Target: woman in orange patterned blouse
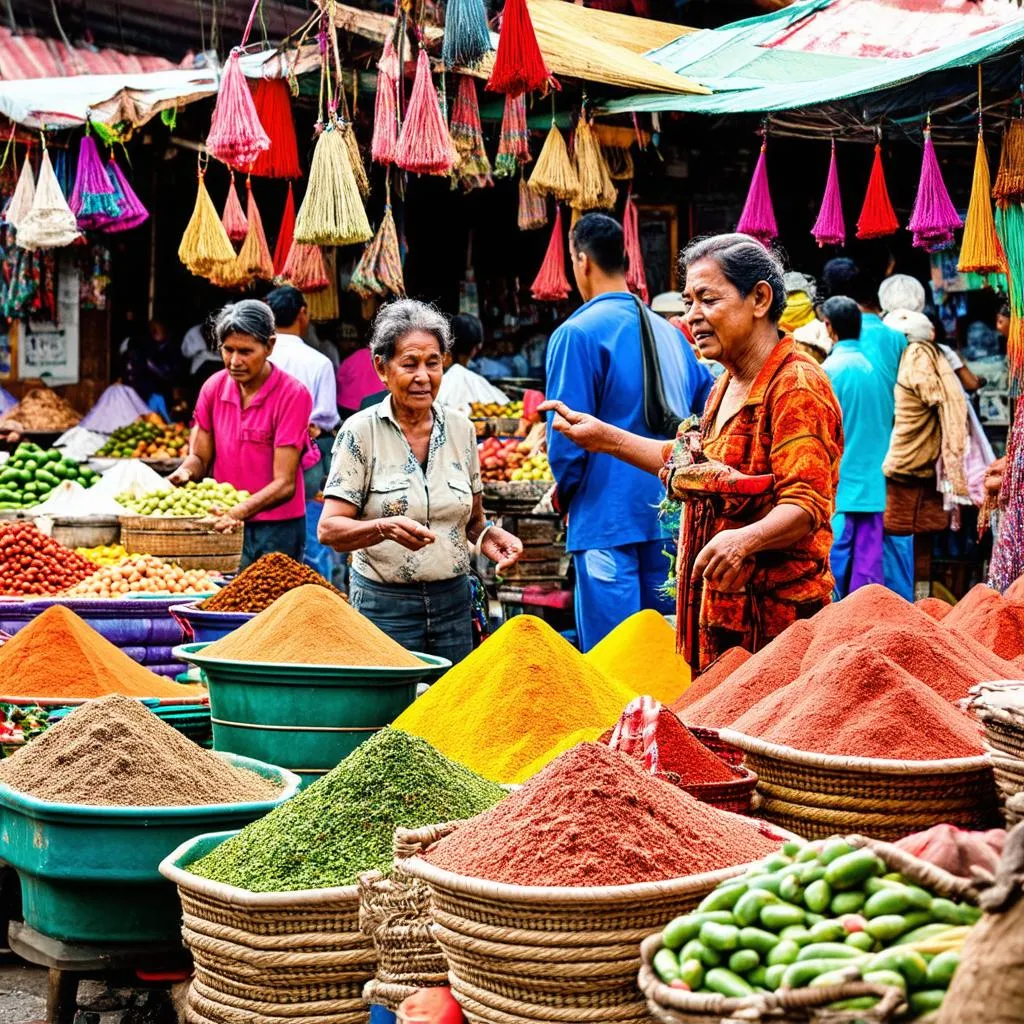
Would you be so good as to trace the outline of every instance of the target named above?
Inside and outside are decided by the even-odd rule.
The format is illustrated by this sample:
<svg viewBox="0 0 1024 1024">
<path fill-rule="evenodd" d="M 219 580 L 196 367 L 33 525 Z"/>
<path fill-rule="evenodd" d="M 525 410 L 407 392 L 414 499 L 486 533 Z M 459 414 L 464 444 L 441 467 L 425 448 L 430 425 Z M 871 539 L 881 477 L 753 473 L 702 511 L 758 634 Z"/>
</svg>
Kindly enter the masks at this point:
<svg viewBox="0 0 1024 1024">
<path fill-rule="evenodd" d="M 694 671 L 702 671 L 733 645 L 756 651 L 798 619 L 811 616 L 830 600 L 834 582 L 829 567 L 832 516 L 842 448 L 841 413 L 827 377 L 812 360 L 796 351 L 791 337 L 779 337 L 778 320 L 785 303 L 783 269 L 776 256 L 748 235 L 730 234 L 692 241 L 680 258 L 689 308 L 685 320 L 703 359 L 720 361 L 727 370 L 714 385 L 701 419 L 684 422 L 674 443 L 639 437 L 553 402 L 541 407 L 555 411 L 554 427 L 586 450 L 609 453 L 662 476 L 669 496 L 682 502 L 683 512 L 677 566 L 679 640 Z"/>
</svg>

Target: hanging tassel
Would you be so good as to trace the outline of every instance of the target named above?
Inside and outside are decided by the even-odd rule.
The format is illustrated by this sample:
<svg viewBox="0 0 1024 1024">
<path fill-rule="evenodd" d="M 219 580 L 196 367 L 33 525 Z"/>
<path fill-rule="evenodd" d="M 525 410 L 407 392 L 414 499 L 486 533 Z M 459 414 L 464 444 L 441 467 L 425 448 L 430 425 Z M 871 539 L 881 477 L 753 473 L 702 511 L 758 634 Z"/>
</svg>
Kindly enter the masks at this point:
<svg viewBox="0 0 1024 1024">
<path fill-rule="evenodd" d="M 257 81 L 253 94 L 253 103 L 258 121 L 268 136 L 270 146 L 258 154 L 250 170 L 251 175 L 267 177 L 295 179 L 301 177 L 297 140 L 291 106 L 290 89 L 283 79 L 261 79 Z"/>
<path fill-rule="evenodd" d="M 339 315 L 339 298 L 337 284 L 336 253 L 335 248 L 326 248 L 323 253 L 324 263 L 328 284 L 326 288 L 305 295 L 307 302 L 307 309 L 312 320 L 320 322 L 337 319 Z"/>
<path fill-rule="evenodd" d="M 474 67 L 493 49 L 483 0 L 448 0 L 444 16 L 444 35 L 442 51 L 442 59 L 447 69 L 457 66 Z"/>
<path fill-rule="evenodd" d="M 115 159 L 112 151 L 105 168 L 109 179 L 115 190 L 121 212 L 118 218 L 106 224 L 102 230 L 106 233 L 117 233 L 129 230 L 139 226 L 149 218 L 149 213 L 131 186 Z"/>
<path fill-rule="evenodd" d="M 207 277 L 216 270 L 235 261 L 235 252 L 213 204 L 205 185 L 205 167 L 199 169 L 196 201 L 192 215 L 183 235 L 178 250 L 178 258 L 194 275 Z"/>
<path fill-rule="evenodd" d="M 400 79 L 399 64 L 393 41 L 390 35 L 385 42 L 382 57 L 378 64 L 377 90 L 375 104 L 374 126 L 371 147 L 372 161 L 385 164 L 394 163 L 398 134 L 397 97 Z"/>
<path fill-rule="evenodd" d="M 885 178 L 880 144 L 876 144 L 873 163 L 862 209 L 857 222 L 856 238 L 864 240 L 879 238 L 894 234 L 899 228 L 898 220 L 890 199 Z"/>
<path fill-rule="evenodd" d="M 117 219 L 122 211 L 115 188 L 108 176 L 94 137 L 87 131 L 80 143 L 75 179 L 68 205 L 76 216 L 79 229 L 98 229 Z"/>
<path fill-rule="evenodd" d="M 960 273 L 972 272 L 984 275 L 1006 272 L 1006 261 L 996 231 L 991 199 L 992 189 L 988 160 L 984 142 L 982 92 L 982 68 L 978 65 L 978 134 L 971 192 L 958 265 Z"/>
<path fill-rule="evenodd" d="M 525 177 L 521 177 L 519 187 L 518 224 L 519 230 L 534 230 L 543 227 L 548 223 L 547 206 L 546 200 L 535 192 L 528 185 Z"/>
<path fill-rule="evenodd" d="M 343 136 L 343 128 L 333 118 L 323 129 L 316 143 L 310 169 L 306 193 L 297 215 L 294 236 L 297 241 L 326 246 L 337 246 L 353 244 L 368 240 L 372 235 L 350 161 L 348 147 Z"/>
<path fill-rule="evenodd" d="M 508 95 L 505 100 L 499 147 L 496 158 L 494 174 L 499 177 L 510 177 L 524 164 L 530 161 L 529 146 L 529 133 L 526 121 L 526 112 L 525 97 Z"/>
<path fill-rule="evenodd" d="M 75 217 L 62 192 L 51 163 L 48 150 L 44 146 L 38 179 L 31 209 L 21 221 L 16 234 L 16 245 L 28 250 L 61 248 L 81 238 Z"/>
<path fill-rule="evenodd" d="M 502 17 L 497 50 L 491 75 L 486 87 L 490 91 L 502 92 L 514 96 L 539 89 L 553 79 L 547 67 L 535 33 L 526 0 L 506 0 Z"/>
<path fill-rule="evenodd" d="M 1012 119 L 1004 135 L 999 169 L 993 191 L 993 198 L 998 202 L 1015 199 L 1024 195 L 1024 121 Z"/>
<path fill-rule="evenodd" d="M 399 298 L 406 296 L 397 231 L 390 204 L 388 202 L 378 231 L 364 252 L 352 274 L 349 287 L 364 299 L 392 295 Z"/>
<path fill-rule="evenodd" d="M 346 121 L 343 125 L 344 138 L 348 151 L 350 162 L 360 196 L 365 199 L 369 195 L 370 185 L 354 128 L 354 124 L 350 121 Z"/>
<path fill-rule="evenodd" d="M 36 187 L 35 178 L 27 150 L 24 161 L 12 196 L 4 212 L 4 219 L 8 225 L 17 229 L 24 218 L 32 208 Z"/>
<path fill-rule="evenodd" d="M 639 234 L 638 211 L 635 201 L 630 194 L 626 201 L 623 219 L 624 249 L 627 259 L 626 281 L 630 291 L 639 296 L 646 305 L 649 301 L 649 293 Z"/>
<path fill-rule="evenodd" d="M 274 268 L 261 217 L 253 195 L 251 181 L 247 180 L 247 211 L 248 231 L 238 255 L 238 263 L 243 273 L 251 279 L 273 280 Z"/>
<path fill-rule="evenodd" d="M 569 156 L 565 141 L 553 118 L 550 129 L 529 180 L 529 186 L 540 195 L 551 195 L 557 200 L 568 201 L 574 199 L 580 191 L 580 183 Z"/>
<path fill-rule="evenodd" d="M 259 120 L 252 94 L 240 65 L 240 48 L 235 48 L 229 55 L 221 79 L 206 145 L 209 154 L 231 167 L 244 170 L 249 168 L 263 152 L 270 148 L 270 139 Z"/>
<path fill-rule="evenodd" d="M 1024 180 L 1024 147 L 1019 142 L 1024 139 L 1024 120 L 1012 119 L 1004 135 L 1000 163 L 1000 176 L 1005 195 L 996 205 L 995 215 L 997 232 L 1007 263 L 1008 295 L 1011 315 L 1007 346 L 1007 358 L 1010 389 L 1015 393 L 1024 383 L 1024 208 L 1022 204 L 1024 194 L 1013 195 L 1014 181 Z M 1024 418 L 1018 415 L 1014 427 L 1024 423 Z M 1019 508 L 1018 513 L 1024 515 Z"/>
<path fill-rule="evenodd" d="M 329 284 L 323 254 L 320 247 L 296 242 L 291 247 L 281 273 L 282 278 L 304 293 L 311 293 L 325 289 Z"/>
<path fill-rule="evenodd" d="M 840 191 L 835 141 L 832 140 L 831 156 L 825 191 L 818 217 L 811 232 L 820 247 L 827 245 L 845 246 L 845 228 Z"/>
<path fill-rule="evenodd" d="M 556 213 L 551 236 L 542 265 L 531 287 L 532 297 L 537 301 L 561 301 L 567 298 L 571 291 L 565 270 L 565 241 L 563 235 L 561 207 L 556 204 Z"/>
<path fill-rule="evenodd" d="M 470 190 L 493 185 L 490 162 L 485 149 L 475 84 L 472 77 L 460 76 L 458 92 L 452 110 L 449 132 L 456 155 L 456 164 L 453 173 L 466 190 Z"/>
<path fill-rule="evenodd" d="M 766 162 L 767 138 L 764 132 L 762 143 L 746 199 L 736 230 L 741 233 L 745 233 L 755 238 L 767 247 L 779 235 L 769 187 Z"/>
<path fill-rule="evenodd" d="M 289 181 L 286 200 L 276 241 L 273 261 L 275 272 L 279 275 L 283 275 L 293 241 L 295 222 L 295 214 L 294 197 L 292 183 Z"/>
<path fill-rule="evenodd" d="M 454 164 L 454 155 L 451 140 L 432 80 L 429 61 L 425 48 L 421 46 L 417 62 L 415 80 L 396 148 L 394 162 L 399 167 L 412 173 L 443 175 L 449 174 Z"/>
<path fill-rule="evenodd" d="M 597 209 L 612 209 L 617 202 L 618 194 L 594 130 L 584 114 L 578 121 L 574 142 L 575 167 L 579 185 L 578 194 L 571 204 L 574 210 L 581 212 Z"/>
<path fill-rule="evenodd" d="M 233 242 L 240 242 L 244 240 L 248 232 L 248 222 L 237 193 L 234 171 L 231 171 L 229 186 L 221 219 L 222 224 L 227 235 Z"/>
<path fill-rule="evenodd" d="M 929 125 L 924 134 L 924 148 L 919 186 L 908 228 L 913 234 L 913 245 L 929 252 L 939 251 L 952 245 L 954 238 L 953 232 L 962 226 L 962 222 L 950 198 L 942 177 L 933 142 Z"/>
</svg>

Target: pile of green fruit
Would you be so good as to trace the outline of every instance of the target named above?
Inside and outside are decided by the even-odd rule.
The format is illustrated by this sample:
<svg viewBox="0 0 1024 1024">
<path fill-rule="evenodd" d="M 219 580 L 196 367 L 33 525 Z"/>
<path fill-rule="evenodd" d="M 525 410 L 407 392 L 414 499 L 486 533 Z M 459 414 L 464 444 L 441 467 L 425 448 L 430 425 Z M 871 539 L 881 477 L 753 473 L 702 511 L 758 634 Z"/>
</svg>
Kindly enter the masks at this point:
<svg viewBox="0 0 1024 1024">
<path fill-rule="evenodd" d="M 119 495 L 116 499 L 118 503 L 140 515 L 148 515 L 164 517 L 183 517 L 204 516 L 212 510 L 229 510 L 251 495 L 245 490 L 238 491 L 230 483 L 221 483 L 208 479 L 198 482 L 192 481 L 170 491 L 155 491 L 139 496 L 130 492 Z"/>
<path fill-rule="evenodd" d="M 34 443 L 22 442 L 0 469 L 0 511 L 34 507 L 47 499 L 53 489 L 65 480 L 71 480 L 90 488 L 99 478 L 99 474 L 89 468 L 63 456 L 58 449 L 43 450 Z"/>
<path fill-rule="evenodd" d="M 671 920 L 662 933 L 662 945 L 653 958 L 654 971 L 664 983 L 677 989 L 716 993 L 737 999 L 762 991 L 829 985 L 857 980 L 897 987 L 906 993 L 911 1017 L 925 1014 L 939 1007 L 959 961 L 959 952 L 969 927 L 981 917 L 978 908 L 937 896 L 894 873 L 869 849 L 856 849 L 840 838 L 810 843 L 787 842 L 778 853 L 754 865 L 745 875 L 726 881 L 704 899 L 695 912 Z M 835 1009 L 868 1009 L 879 1000 L 868 996 L 832 1004 Z"/>
<path fill-rule="evenodd" d="M 104 445 L 95 453 L 97 457 L 167 459 L 179 457 L 188 448 L 189 430 L 186 424 L 166 424 L 157 414 L 149 414 L 133 423 L 115 430 Z"/>
</svg>

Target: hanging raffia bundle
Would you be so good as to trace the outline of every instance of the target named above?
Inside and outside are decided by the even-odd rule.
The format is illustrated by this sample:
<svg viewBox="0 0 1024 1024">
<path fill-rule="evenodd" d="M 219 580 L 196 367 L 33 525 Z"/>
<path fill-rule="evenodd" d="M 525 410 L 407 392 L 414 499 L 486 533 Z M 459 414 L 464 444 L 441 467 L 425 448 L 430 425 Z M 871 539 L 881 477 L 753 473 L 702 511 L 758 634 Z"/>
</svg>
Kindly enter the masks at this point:
<svg viewBox="0 0 1024 1024">
<path fill-rule="evenodd" d="M 556 200 L 567 201 L 575 199 L 580 190 L 579 178 L 569 156 L 565 141 L 553 117 L 550 129 L 529 179 L 529 187 L 541 195 L 552 195 Z"/>
<path fill-rule="evenodd" d="M 71 244 L 80 237 L 75 216 L 68 205 L 52 166 L 48 150 L 44 147 L 32 206 L 17 228 L 16 242 L 19 247 L 32 250 L 58 248 Z"/>
<path fill-rule="evenodd" d="M 234 242 L 240 242 L 244 240 L 248 231 L 248 222 L 244 211 L 237 193 L 234 171 L 231 171 L 229 186 L 221 218 L 221 222 L 228 237 Z"/>
<path fill-rule="evenodd" d="M 348 146 L 344 138 L 344 129 L 334 117 L 323 128 L 316 143 L 309 174 L 306 193 L 296 218 L 294 237 L 301 242 L 326 246 L 339 246 L 359 243 L 368 240 L 372 235 L 351 164 Z"/>
<path fill-rule="evenodd" d="M 978 66 L 978 134 L 971 192 L 958 265 L 959 272 L 974 272 L 979 274 L 1006 273 L 1006 261 L 996 231 L 992 205 L 992 187 L 983 129 L 982 82 L 982 68 Z"/>
<path fill-rule="evenodd" d="M 390 203 L 387 203 L 379 230 L 367 247 L 352 274 L 349 287 L 364 299 L 387 296 L 404 297 L 405 289 L 397 231 Z"/>
<path fill-rule="evenodd" d="M 238 255 L 237 261 L 245 275 L 251 278 L 269 281 L 273 279 L 274 273 L 273 261 L 269 248 L 261 218 L 253 193 L 251 181 L 247 179 L 247 211 L 248 231 Z"/>
<path fill-rule="evenodd" d="M 385 42 L 381 59 L 377 65 L 378 71 L 371 153 L 373 161 L 390 165 L 394 160 L 398 136 L 398 108 L 397 99 L 400 81 L 400 69 L 393 38 L 389 35 Z"/>
<path fill-rule="evenodd" d="M 535 192 L 529 186 L 524 176 L 520 178 L 519 191 L 519 200 L 517 221 L 519 230 L 534 230 L 543 227 L 548 223 L 547 204 L 546 199 Z"/>
<path fill-rule="evenodd" d="M 574 210 L 581 212 L 597 209 L 613 209 L 619 195 L 591 124 L 584 115 L 579 118 L 575 134 L 574 146 L 575 166 L 579 184 L 579 192 L 571 204 Z"/>
<path fill-rule="evenodd" d="M 35 178 L 29 157 L 29 151 L 26 151 L 24 161 L 13 193 L 4 211 L 4 221 L 16 229 L 27 214 L 31 210 L 36 188 Z"/>
<path fill-rule="evenodd" d="M 565 269 L 565 243 L 560 205 L 556 205 L 556 213 L 551 235 L 544 259 L 537 276 L 531 286 L 532 297 L 537 301 L 563 301 L 571 292 Z"/>
<path fill-rule="evenodd" d="M 307 303 L 307 309 L 312 320 L 320 322 L 337 319 L 339 315 L 339 299 L 337 281 L 336 252 L 333 247 L 324 248 L 323 255 L 326 274 L 328 282 L 327 287 L 305 295 Z"/>
<path fill-rule="evenodd" d="M 305 294 L 316 292 L 328 288 L 329 282 L 322 251 L 319 246 L 293 242 L 280 276 Z"/>
<path fill-rule="evenodd" d="M 841 246 L 845 244 L 845 226 L 840 191 L 835 140 L 832 140 L 831 155 L 826 185 L 819 214 L 811 233 L 821 248 L 828 244 Z"/>
<path fill-rule="evenodd" d="M 511 177 L 523 165 L 530 161 L 529 144 L 529 133 L 526 121 L 526 110 L 525 99 L 523 95 L 516 96 L 506 95 L 498 150 L 495 162 L 495 175 L 499 177 Z"/>
<path fill-rule="evenodd" d="M 913 234 L 913 245 L 929 252 L 939 251 L 952 245 L 954 238 L 953 232 L 962 226 L 962 222 L 950 197 L 942 176 L 932 138 L 929 121 L 924 133 L 924 148 L 919 186 L 908 228 Z"/>
<path fill-rule="evenodd" d="M 1004 135 L 999 169 L 992 193 L 994 199 L 998 202 L 1015 199 L 1024 196 L 1024 120 L 1014 118 L 1009 124 Z"/>
<path fill-rule="evenodd" d="M 895 233 L 900 227 L 888 192 L 882 159 L 881 145 L 876 143 L 872 168 L 861 212 L 857 222 L 856 238 L 864 240 L 884 237 Z"/>
<path fill-rule="evenodd" d="M 284 208 L 279 229 L 276 240 L 273 260 L 275 271 L 278 275 L 282 274 L 293 242 L 295 222 L 295 214 L 294 197 L 292 183 L 289 182 Z"/>
<path fill-rule="evenodd" d="M 270 141 L 269 147 L 260 153 L 253 164 L 250 173 L 257 176 L 294 179 L 301 176 L 297 140 L 291 106 L 291 97 L 288 85 L 283 79 L 261 79 L 257 81 L 253 94 L 254 107 L 259 121 Z"/>
<path fill-rule="evenodd" d="M 455 163 L 455 154 L 431 75 L 429 57 L 421 45 L 417 61 L 417 68 L 412 91 L 401 128 L 395 153 L 395 164 L 406 171 L 423 174 L 448 175 Z"/>
<path fill-rule="evenodd" d="M 208 277 L 209 282 L 215 287 L 231 291 L 241 291 L 250 287 L 254 282 L 254 278 L 246 272 L 237 257 L 231 262 L 219 265 L 212 270 Z"/>
<path fill-rule="evenodd" d="M 205 185 L 205 167 L 201 164 L 199 169 L 196 201 L 192 215 L 183 235 L 178 250 L 179 260 L 196 276 L 208 277 L 216 270 L 235 261 L 235 252 L 213 204 Z"/>
<path fill-rule="evenodd" d="M 456 99 L 453 105 L 449 131 L 457 160 L 453 173 L 466 190 L 493 185 L 490 162 L 485 149 L 475 83 L 470 76 L 460 76 Z"/>
<path fill-rule="evenodd" d="M 639 218 L 637 204 L 630 194 L 625 203 L 623 219 L 624 248 L 627 260 L 626 282 L 631 292 L 640 297 L 645 304 L 649 302 L 649 292 L 639 234 Z"/>
<path fill-rule="evenodd" d="M 767 246 L 778 236 L 778 229 L 769 187 L 766 159 L 767 143 L 767 133 L 765 132 L 745 202 L 736 230 L 752 236 Z"/>
<path fill-rule="evenodd" d="M 349 121 L 344 124 L 344 137 L 349 154 L 350 162 L 360 195 L 365 199 L 370 194 L 370 184 L 354 128 L 354 124 Z"/>
</svg>

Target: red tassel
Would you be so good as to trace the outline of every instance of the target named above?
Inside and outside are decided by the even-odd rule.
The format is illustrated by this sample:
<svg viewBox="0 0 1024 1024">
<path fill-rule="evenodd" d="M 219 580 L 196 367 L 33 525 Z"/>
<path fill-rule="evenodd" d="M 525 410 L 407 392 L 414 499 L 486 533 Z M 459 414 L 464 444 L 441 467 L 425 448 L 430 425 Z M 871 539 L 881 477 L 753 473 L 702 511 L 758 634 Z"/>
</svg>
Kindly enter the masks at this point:
<svg viewBox="0 0 1024 1024">
<path fill-rule="evenodd" d="M 254 106 L 260 123 L 270 139 L 270 147 L 259 155 L 251 169 L 251 174 L 259 176 L 295 179 L 301 176 L 296 135 L 291 107 L 289 86 L 283 79 L 259 79 L 254 90 Z"/>
<path fill-rule="evenodd" d="M 294 242 L 281 272 L 281 276 L 294 286 L 304 293 L 308 293 L 325 290 L 330 284 L 321 248 L 316 245 Z"/>
<path fill-rule="evenodd" d="M 895 233 L 900 227 L 889 196 L 882 163 L 881 146 L 876 144 L 873 163 L 862 209 L 858 219 L 856 235 L 858 239 L 872 239 L 884 237 Z"/>
<path fill-rule="evenodd" d="M 397 96 L 400 79 L 399 62 L 390 35 L 385 43 L 381 60 L 377 63 L 378 71 L 374 124 L 371 148 L 372 158 L 375 162 L 389 164 L 394 162 L 398 132 L 397 109 Z"/>
<path fill-rule="evenodd" d="M 425 174 L 448 175 L 454 165 L 454 149 L 432 80 L 428 56 L 425 49 L 421 47 L 418 58 L 415 80 L 396 149 L 394 162 L 398 167 L 411 172 Z"/>
<path fill-rule="evenodd" d="M 569 296 L 571 289 L 565 270 L 565 243 L 563 235 L 561 207 L 557 205 L 555 219 L 551 236 L 543 262 L 531 288 L 532 297 L 537 301 L 561 301 Z"/>
<path fill-rule="evenodd" d="M 845 228 L 839 184 L 835 142 L 833 140 L 830 164 L 826 187 L 817 221 L 812 229 L 812 233 L 821 248 L 827 245 L 837 245 L 841 246 L 845 244 Z"/>
<path fill-rule="evenodd" d="M 649 293 L 638 228 L 638 210 L 635 202 L 630 194 L 626 201 L 623 218 L 624 246 L 627 262 L 626 282 L 631 292 L 639 296 L 645 304 L 649 302 Z"/>
<path fill-rule="evenodd" d="M 766 141 L 763 141 L 743 210 L 736 228 L 737 232 L 749 234 L 767 246 L 779 235 L 769 188 L 766 163 Z"/>
<path fill-rule="evenodd" d="M 273 262 L 276 275 L 282 275 L 292 245 L 295 222 L 295 209 L 292 183 L 289 182 L 286 200 L 275 247 Z"/>
<path fill-rule="evenodd" d="M 236 48 L 229 56 L 222 76 L 206 144 L 209 154 L 231 167 L 247 170 L 261 153 L 270 148 L 270 140 L 259 119 L 250 89 L 239 63 L 240 51 Z"/>
<path fill-rule="evenodd" d="M 230 183 L 221 219 L 222 224 L 229 238 L 234 242 L 240 242 L 244 240 L 248 231 L 248 223 L 237 193 L 235 182 L 234 172 L 232 170 L 230 178 Z"/>
<path fill-rule="evenodd" d="M 553 80 L 538 43 L 526 0 L 506 0 L 501 23 L 497 50 L 491 75 L 486 87 L 490 91 L 504 92 L 514 96 L 538 89 Z"/>
</svg>

